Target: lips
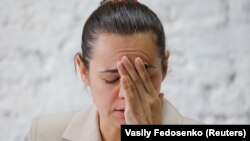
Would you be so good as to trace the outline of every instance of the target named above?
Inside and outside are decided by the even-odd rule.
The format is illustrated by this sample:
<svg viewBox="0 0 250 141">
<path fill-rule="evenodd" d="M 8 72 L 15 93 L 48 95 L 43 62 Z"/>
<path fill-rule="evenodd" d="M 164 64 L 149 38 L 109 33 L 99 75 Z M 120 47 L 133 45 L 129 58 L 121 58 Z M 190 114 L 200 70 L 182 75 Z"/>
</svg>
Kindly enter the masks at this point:
<svg viewBox="0 0 250 141">
<path fill-rule="evenodd" d="M 118 105 L 117 105 L 115 109 L 115 111 L 124 111 L 125 109 L 125 105 L 126 104 L 122 103 Z"/>
<path fill-rule="evenodd" d="M 115 110 L 115 112 L 118 116 L 123 117 L 124 117 L 124 114 L 125 108 L 119 108 Z"/>
<path fill-rule="evenodd" d="M 126 109 L 123 107 L 119 108 L 116 108 L 116 111 L 124 111 Z"/>
<path fill-rule="evenodd" d="M 119 112 L 124 112 L 126 110 L 122 109 L 120 110 L 115 110 Z"/>
</svg>

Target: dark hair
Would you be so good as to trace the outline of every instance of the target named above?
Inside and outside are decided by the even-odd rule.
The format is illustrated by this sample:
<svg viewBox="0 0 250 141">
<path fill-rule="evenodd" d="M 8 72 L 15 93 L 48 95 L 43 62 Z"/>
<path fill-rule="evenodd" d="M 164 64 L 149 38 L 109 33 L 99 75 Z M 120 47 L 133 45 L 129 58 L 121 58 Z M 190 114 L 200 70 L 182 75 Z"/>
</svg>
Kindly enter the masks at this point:
<svg viewBox="0 0 250 141">
<path fill-rule="evenodd" d="M 82 37 L 82 42 L 81 46 L 82 50 L 82 60 L 88 70 L 89 68 L 89 60 L 91 59 L 93 43 L 97 37 L 99 33 L 111 33 L 121 35 L 128 35 L 136 33 L 140 33 L 149 32 L 153 34 L 155 38 L 158 49 L 159 55 L 162 59 L 165 59 L 165 35 L 163 27 L 157 15 L 151 10 L 146 6 L 138 2 L 128 1 L 108 1 L 101 4 L 90 16 L 87 20 L 83 28 Z"/>
</svg>

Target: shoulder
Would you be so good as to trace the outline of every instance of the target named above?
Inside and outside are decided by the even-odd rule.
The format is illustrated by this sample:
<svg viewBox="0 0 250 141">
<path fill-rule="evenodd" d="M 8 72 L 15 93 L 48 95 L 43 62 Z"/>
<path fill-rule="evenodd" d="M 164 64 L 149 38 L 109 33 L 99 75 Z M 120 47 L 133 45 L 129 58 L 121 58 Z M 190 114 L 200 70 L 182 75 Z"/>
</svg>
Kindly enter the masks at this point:
<svg viewBox="0 0 250 141">
<path fill-rule="evenodd" d="M 166 99 L 164 99 L 163 114 L 163 124 L 180 124 L 178 125 L 183 124 L 202 124 L 202 123 L 196 120 L 186 117 L 185 117 L 181 114 L 179 112 L 174 106 L 171 102 Z"/>
<path fill-rule="evenodd" d="M 89 109 L 87 108 L 82 109 L 84 110 L 66 112 L 62 113 L 49 114 L 36 117 L 33 121 L 32 124 L 32 126 L 28 135 L 25 140 L 30 141 L 45 141 L 43 140 L 50 141 L 60 141 L 66 129 L 71 122 L 76 116 L 80 114 L 83 115 L 88 115 Z"/>
<path fill-rule="evenodd" d="M 203 124 L 203 123 L 197 120 L 191 119 L 192 118 L 183 117 L 182 124 L 196 125 L 200 125 Z"/>
<path fill-rule="evenodd" d="M 36 141 L 45 140 L 50 141 L 54 140 L 54 141 L 58 140 L 61 135 L 63 134 L 64 130 L 73 117 L 77 112 L 78 111 L 73 111 L 75 112 L 69 112 L 53 114 L 45 115 L 40 116 L 35 118 L 32 123 L 32 126 L 28 135 L 25 140 L 30 141 Z"/>
<path fill-rule="evenodd" d="M 43 115 L 36 118 L 35 119 L 37 122 L 42 123 L 46 122 L 47 124 L 51 123 L 56 124 L 68 123 L 66 122 L 68 121 L 79 111 L 73 111 L 69 112 L 59 113 L 51 114 Z"/>
<path fill-rule="evenodd" d="M 52 131 L 50 132 L 61 131 L 57 129 L 61 129 L 63 130 L 71 120 L 73 117 L 77 112 L 78 111 L 74 111 L 72 112 L 59 113 L 55 114 L 45 115 L 38 117 L 34 120 L 35 124 L 37 124 L 37 128 L 41 130 L 44 130 L 44 132 L 48 132 Z M 56 129 L 58 130 L 55 130 Z"/>
</svg>

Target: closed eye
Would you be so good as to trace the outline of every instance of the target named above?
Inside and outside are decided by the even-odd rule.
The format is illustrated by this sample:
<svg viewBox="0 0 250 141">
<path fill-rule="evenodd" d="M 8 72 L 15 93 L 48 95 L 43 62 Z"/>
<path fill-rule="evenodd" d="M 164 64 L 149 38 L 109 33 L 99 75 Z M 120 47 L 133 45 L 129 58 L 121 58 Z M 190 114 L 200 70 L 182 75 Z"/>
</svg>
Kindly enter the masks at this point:
<svg viewBox="0 0 250 141">
<path fill-rule="evenodd" d="M 120 78 L 121 77 L 118 77 L 112 80 L 110 80 L 102 79 L 106 82 L 105 83 L 109 84 L 113 84 L 117 82 Z"/>
</svg>

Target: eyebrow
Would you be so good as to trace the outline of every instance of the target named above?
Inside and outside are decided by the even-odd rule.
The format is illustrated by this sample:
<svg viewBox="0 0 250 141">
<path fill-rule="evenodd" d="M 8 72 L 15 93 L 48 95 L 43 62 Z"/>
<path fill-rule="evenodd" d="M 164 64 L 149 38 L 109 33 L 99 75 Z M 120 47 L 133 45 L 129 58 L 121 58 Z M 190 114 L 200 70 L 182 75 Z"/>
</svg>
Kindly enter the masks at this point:
<svg viewBox="0 0 250 141">
<path fill-rule="evenodd" d="M 118 73 L 118 69 L 116 68 L 114 69 L 108 69 L 100 72 L 103 73 Z M 156 68 L 156 67 L 150 64 L 144 64 L 145 68 L 147 69 Z"/>
</svg>

